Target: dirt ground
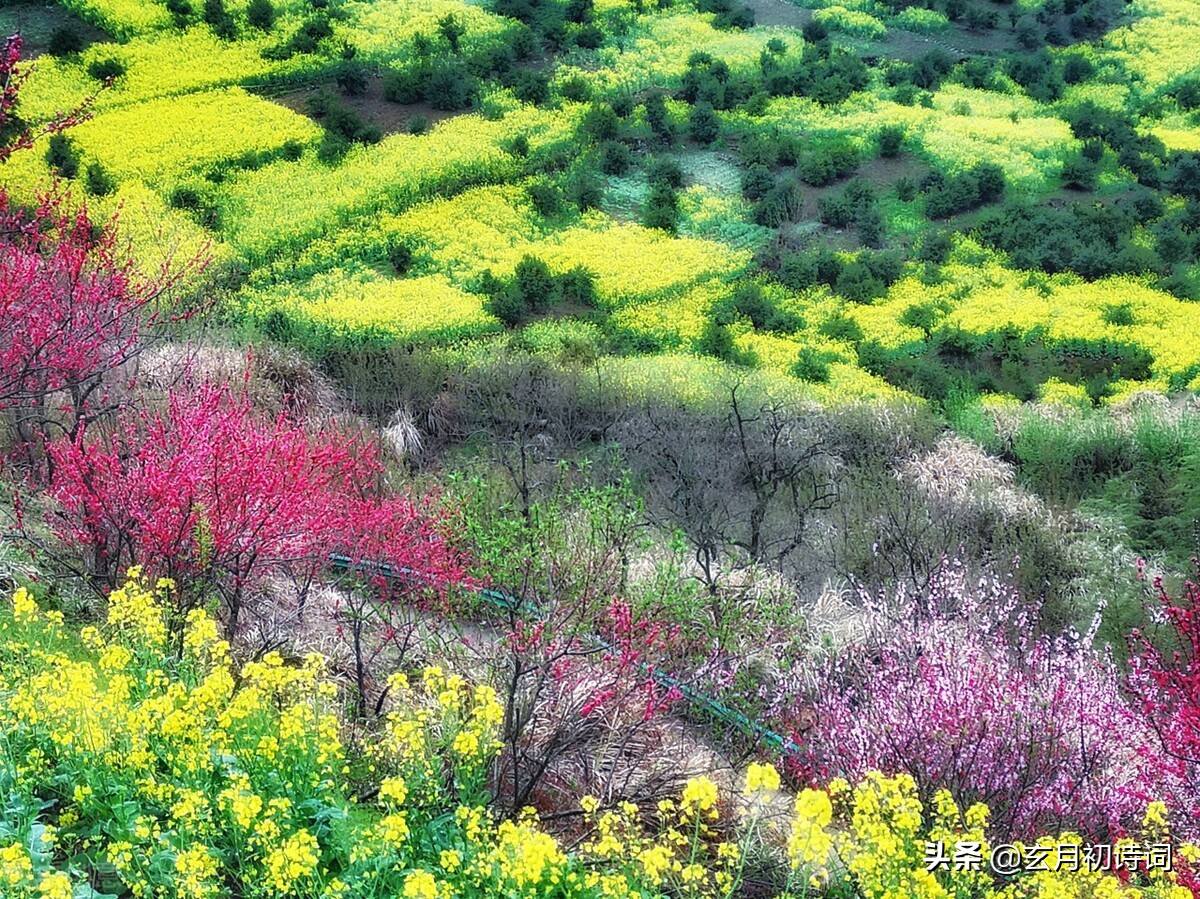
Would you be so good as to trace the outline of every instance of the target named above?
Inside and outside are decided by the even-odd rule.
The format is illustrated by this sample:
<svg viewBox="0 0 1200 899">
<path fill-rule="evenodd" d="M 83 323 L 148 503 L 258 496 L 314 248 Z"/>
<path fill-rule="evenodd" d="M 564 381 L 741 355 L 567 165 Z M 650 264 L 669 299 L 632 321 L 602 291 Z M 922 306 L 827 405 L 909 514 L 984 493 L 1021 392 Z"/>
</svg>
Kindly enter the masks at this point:
<svg viewBox="0 0 1200 899">
<path fill-rule="evenodd" d="M 80 19 L 60 6 L 45 2 L 20 2 L 0 4 L 0 37 L 20 32 L 24 40 L 22 57 L 27 59 L 37 57 L 45 52 L 52 34 L 60 27 L 73 27 L 83 40 L 85 46 L 93 43 L 111 40 L 109 35 Z"/>
<path fill-rule="evenodd" d="M 337 91 L 336 86 L 330 81 L 271 94 L 270 98 L 300 114 L 309 115 L 308 100 L 322 91 L 333 91 L 338 94 L 344 105 L 369 122 L 379 126 L 385 134 L 407 131 L 411 121 L 419 117 L 425 118 L 429 127 L 443 120 L 459 114 L 434 109 L 425 103 L 411 104 L 397 104 L 384 99 L 381 75 L 370 76 L 365 94 L 361 96 L 346 96 Z"/>
</svg>

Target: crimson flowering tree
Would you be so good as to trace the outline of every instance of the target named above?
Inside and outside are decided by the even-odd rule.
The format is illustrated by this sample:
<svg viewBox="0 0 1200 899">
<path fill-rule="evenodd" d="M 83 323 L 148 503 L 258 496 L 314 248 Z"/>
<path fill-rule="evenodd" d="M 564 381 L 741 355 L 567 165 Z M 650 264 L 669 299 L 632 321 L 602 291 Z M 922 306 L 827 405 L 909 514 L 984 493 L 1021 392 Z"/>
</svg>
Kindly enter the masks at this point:
<svg viewBox="0 0 1200 899">
<path fill-rule="evenodd" d="M 85 421 L 110 410 L 108 376 L 129 362 L 143 348 L 146 336 L 180 313 L 164 301 L 179 278 L 203 263 L 197 258 L 171 271 L 170 262 L 151 275 L 141 275 L 117 242 L 115 222 L 99 227 L 84 210 L 70 211 L 63 197 L 43 197 L 30 208 L 16 204 L 0 190 L 0 409 L 10 418 L 23 447 L 28 449 L 60 429 L 73 436 Z M 30 147 L 39 134 L 62 130 L 86 116 L 85 108 L 59 116 L 34 132 L 15 115 L 19 89 L 28 71 L 18 65 L 22 40 L 17 35 L 8 39 L 0 55 L 0 165 L 15 151 Z"/>
<path fill-rule="evenodd" d="M 314 579 L 332 551 L 377 560 L 421 574 L 435 588 L 462 579 L 462 564 L 443 536 L 436 515 L 400 496 L 381 496 L 377 486 L 383 472 L 372 446 L 332 431 L 310 432 L 283 416 L 271 419 L 255 414 L 248 398 L 228 387 L 207 384 L 171 392 L 165 411 L 125 410 L 111 426 L 95 424 L 49 445 L 54 475 L 48 489 L 58 505 L 55 521 L 60 535 L 86 551 L 91 574 L 111 586 L 128 565 L 139 564 L 158 574 L 177 578 L 193 602 L 211 590 L 220 598 L 232 632 L 248 594 L 269 575 L 284 576 L 305 586 Z"/>
<path fill-rule="evenodd" d="M 801 671 L 792 687 L 797 701 L 781 710 L 783 721 L 804 715 L 806 728 L 793 734 L 802 751 L 792 762 L 801 778 L 823 781 L 838 774 L 855 780 L 871 769 L 912 774 L 926 799 L 946 787 L 962 805 L 983 801 L 991 807 L 994 832 L 1014 839 L 1069 829 L 1097 838 L 1108 838 L 1136 827 L 1149 800 L 1178 797 L 1180 766 L 1159 747 L 1153 733 L 1124 694 L 1122 677 L 1109 656 L 1092 649 L 1092 634 L 1030 638 L 1031 609 L 998 581 L 969 584 L 962 568 L 950 566 L 943 569 L 926 595 L 866 603 L 877 634 Z"/>
<path fill-rule="evenodd" d="M 165 270 L 152 277 L 141 277 L 130 260 L 121 258 L 113 225 L 97 229 L 84 210 L 65 214 L 60 200 L 47 198 L 35 210 L 14 208 L 0 191 L 0 406 L 14 423 L 24 444 L 63 431 L 74 436 L 83 423 L 109 409 L 109 375 L 126 364 L 143 348 L 147 334 L 174 316 L 165 303 L 158 302 L 187 267 L 172 275 Z"/>
<path fill-rule="evenodd" d="M 1163 751 L 1179 768 L 1182 774 L 1180 795 L 1174 796 L 1174 810 L 1182 814 L 1193 831 L 1200 831 L 1200 583 L 1192 580 L 1185 582 L 1178 597 L 1172 596 L 1159 576 L 1153 583 L 1158 605 L 1150 614 L 1158 626 L 1149 631 L 1137 629 L 1131 636 L 1133 653 L 1130 681 L 1147 720 L 1157 736 Z M 1194 562 L 1200 572 L 1200 562 Z"/>
</svg>

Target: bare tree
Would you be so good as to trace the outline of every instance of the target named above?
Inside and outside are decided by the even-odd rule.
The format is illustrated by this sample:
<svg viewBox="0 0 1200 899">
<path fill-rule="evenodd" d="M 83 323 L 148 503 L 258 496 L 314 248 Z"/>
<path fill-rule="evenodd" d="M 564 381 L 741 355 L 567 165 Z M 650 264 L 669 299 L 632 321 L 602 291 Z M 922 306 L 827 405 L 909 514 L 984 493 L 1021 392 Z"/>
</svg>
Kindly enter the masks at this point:
<svg viewBox="0 0 1200 899">
<path fill-rule="evenodd" d="M 749 562 L 783 569 L 805 543 L 811 514 L 830 507 L 837 498 L 837 460 L 829 450 L 815 413 L 800 409 L 763 394 L 750 395 L 741 381 L 734 381 L 723 398 L 697 410 L 676 402 L 652 399 L 618 426 L 615 434 L 634 473 L 646 483 L 651 522 L 660 526 L 680 529 L 688 540 L 705 584 L 712 595 L 718 592 L 721 569 Z"/>
</svg>

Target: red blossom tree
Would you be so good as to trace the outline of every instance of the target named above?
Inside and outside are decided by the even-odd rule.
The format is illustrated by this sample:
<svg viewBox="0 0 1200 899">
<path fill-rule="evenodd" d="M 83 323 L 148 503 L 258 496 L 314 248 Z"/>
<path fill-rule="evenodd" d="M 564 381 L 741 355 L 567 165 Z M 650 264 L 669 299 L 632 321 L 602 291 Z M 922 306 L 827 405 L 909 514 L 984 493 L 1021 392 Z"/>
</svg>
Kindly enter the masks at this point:
<svg viewBox="0 0 1200 899">
<path fill-rule="evenodd" d="M 193 602 L 212 590 L 220 599 L 232 632 L 247 597 L 267 576 L 284 576 L 304 585 L 312 582 L 332 551 L 412 570 L 435 588 L 463 579 L 462 564 L 443 536 L 437 514 L 400 496 L 381 496 L 377 488 L 382 472 L 372 445 L 329 430 L 311 433 L 282 415 L 272 420 L 256 414 L 247 397 L 224 386 L 207 385 L 171 393 L 165 411 L 128 410 L 111 426 L 94 425 L 49 445 L 54 474 L 49 491 L 58 504 L 56 523 L 60 536 L 85 550 L 91 575 L 111 586 L 128 565 L 140 564 L 156 574 L 175 577 Z"/>
<path fill-rule="evenodd" d="M 109 375 L 126 365 L 145 345 L 147 335 L 180 314 L 165 298 L 181 276 L 203 264 L 198 257 L 172 271 L 170 262 L 151 275 L 141 275 L 116 238 L 115 221 L 99 227 L 83 208 L 71 212 L 64 197 L 44 196 L 32 207 L 18 205 L 0 190 L 0 408 L 10 420 L 26 453 L 61 429 L 73 437 L 85 421 L 111 410 Z M 62 130 L 86 117 L 86 104 L 71 114 L 62 114 L 34 131 L 15 115 L 19 89 L 29 71 L 18 66 L 22 40 L 15 36 L 8 38 L 0 55 L 0 165 L 15 151 L 31 147 L 38 135 Z"/>
<path fill-rule="evenodd" d="M 1142 705 L 1143 712 L 1160 739 L 1164 751 L 1178 763 L 1183 773 L 1182 796 L 1166 797 L 1173 811 L 1182 815 L 1192 835 L 1200 833 L 1200 581 L 1186 581 L 1178 597 L 1171 595 L 1159 577 L 1153 582 L 1159 605 L 1150 614 L 1159 626 L 1150 630 L 1135 630 L 1131 638 L 1134 652 L 1130 682 Z M 1200 562 L 1193 561 L 1200 573 Z"/>
<path fill-rule="evenodd" d="M 63 211 L 61 200 L 46 197 L 35 210 L 15 208 L 0 191 L 0 405 L 13 423 L 24 445 L 62 431 L 73 437 L 84 423 L 110 409 L 110 377 L 143 349 L 148 335 L 179 314 L 161 298 L 191 264 L 172 275 L 165 268 L 150 278 L 139 275 L 132 261 L 120 254 L 113 223 L 98 229 L 82 209 L 70 214 Z"/>
</svg>

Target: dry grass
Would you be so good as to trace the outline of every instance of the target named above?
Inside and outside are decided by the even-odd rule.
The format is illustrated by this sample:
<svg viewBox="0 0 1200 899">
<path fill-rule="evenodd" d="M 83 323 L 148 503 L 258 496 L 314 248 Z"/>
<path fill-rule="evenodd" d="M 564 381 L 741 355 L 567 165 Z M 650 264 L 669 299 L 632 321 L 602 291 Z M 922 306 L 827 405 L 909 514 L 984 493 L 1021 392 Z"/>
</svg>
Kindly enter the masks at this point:
<svg viewBox="0 0 1200 899">
<path fill-rule="evenodd" d="M 1016 485 L 1015 471 L 1010 465 L 989 455 L 974 442 L 956 435 L 948 434 L 942 436 L 931 451 L 910 458 L 900 467 L 900 477 L 914 486 L 929 499 L 946 502 L 964 511 L 983 507 L 996 511 L 1007 520 L 1047 520 L 1050 514 L 1041 499 Z"/>
<path fill-rule="evenodd" d="M 236 389 L 243 385 L 255 407 L 270 414 L 283 412 L 316 421 L 331 417 L 344 407 L 340 397 L 330 382 L 298 353 L 273 346 L 244 350 L 238 348 L 188 342 L 164 344 L 150 349 L 139 357 L 137 374 L 149 390 L 164 393 L 174 388 L 194 386 L 204 382 L 225 383 Z"/>
</svg>

